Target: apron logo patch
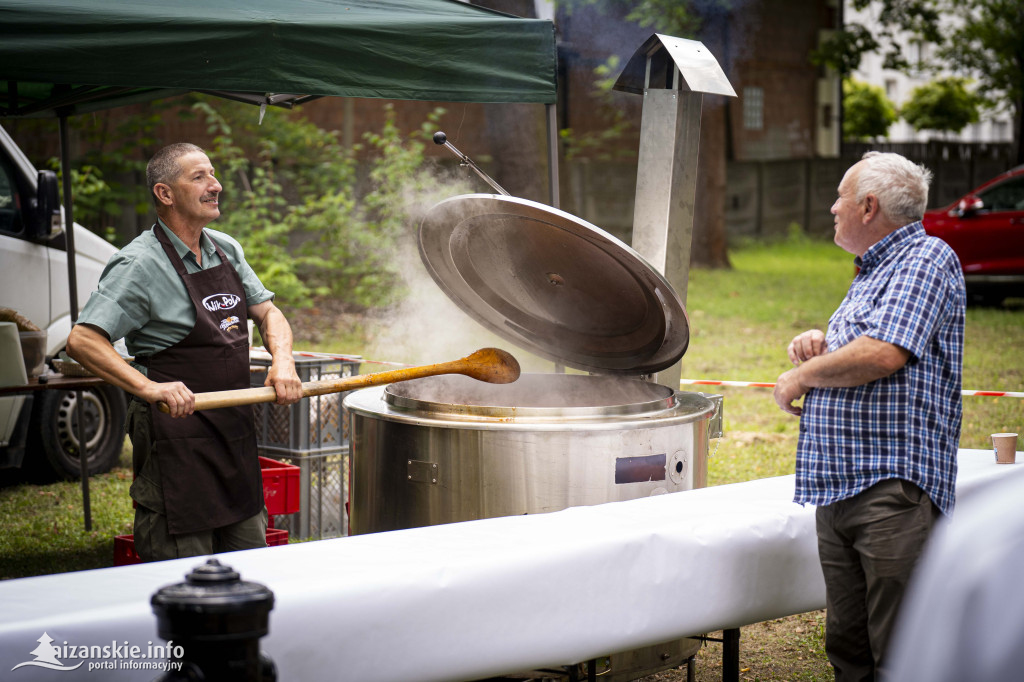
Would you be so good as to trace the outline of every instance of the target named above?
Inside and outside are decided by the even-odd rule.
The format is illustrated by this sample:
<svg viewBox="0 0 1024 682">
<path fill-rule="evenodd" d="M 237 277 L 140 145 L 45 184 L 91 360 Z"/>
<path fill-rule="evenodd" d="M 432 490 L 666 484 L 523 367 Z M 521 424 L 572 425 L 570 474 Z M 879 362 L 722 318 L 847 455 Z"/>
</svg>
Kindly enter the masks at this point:
<svg viewBox="0 0 1024 682">
<path fill-rule="evenodd" d="M 219 326 L 222 331 L 227 331 L 235 329 L 238 327 L 239 318 L 236 316 L 230 316 L 221 321 Z"/>
<path fill-rule="evenodd" d="M 207 297 L 202 300 L 202 304 L 207 310 L 215 312 L 219 310 L 228 310 L 235 307 L 241 300 L 239 296 L 232 294 L 219 293 Z"/>
</svg>

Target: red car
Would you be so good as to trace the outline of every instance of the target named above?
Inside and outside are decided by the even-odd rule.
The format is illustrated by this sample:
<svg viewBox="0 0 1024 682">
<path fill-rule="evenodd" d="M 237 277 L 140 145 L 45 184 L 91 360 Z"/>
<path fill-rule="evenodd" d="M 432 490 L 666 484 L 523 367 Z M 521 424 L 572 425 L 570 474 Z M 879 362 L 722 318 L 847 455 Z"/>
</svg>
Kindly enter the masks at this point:
<svg viewBox="0 0 1024 682">
<path fill-rule="evenodd" d="M 951 246 L 960 259 L 970 299 L 996 305 L 1009 296 L 1024 296 L 1024 166 L 1019 166 L 1000 175 L 983 184 L 951 205 L 944 208 L 926 211 L 922 222 L 927 232 L 944 240 Z"/>
</svg>

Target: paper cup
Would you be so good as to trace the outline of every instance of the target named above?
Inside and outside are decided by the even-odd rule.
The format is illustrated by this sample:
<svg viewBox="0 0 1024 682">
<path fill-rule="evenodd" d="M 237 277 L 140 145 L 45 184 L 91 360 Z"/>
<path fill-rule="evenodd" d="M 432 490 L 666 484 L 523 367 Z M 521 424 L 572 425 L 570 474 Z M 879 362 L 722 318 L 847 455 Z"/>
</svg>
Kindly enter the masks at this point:
<svg viewBox="0 0 1024 682">
<path fill-rule="evenodd" d="M 991 436 L 995 452 L 996 462 L 1000 464 L 1015 463 L 1017 435 L 1017 433 L 996 433 Z"/>
</svg>

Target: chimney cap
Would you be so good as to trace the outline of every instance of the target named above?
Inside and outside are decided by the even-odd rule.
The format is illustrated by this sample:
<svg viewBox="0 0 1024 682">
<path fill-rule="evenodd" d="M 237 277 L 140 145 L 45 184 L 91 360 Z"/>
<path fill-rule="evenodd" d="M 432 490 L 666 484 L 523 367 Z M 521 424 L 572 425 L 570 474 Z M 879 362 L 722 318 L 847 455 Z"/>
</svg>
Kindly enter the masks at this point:
<svg viewBox="0 0 1024 682">
<path fill-rule="evenodd" d="M 736 93 L 714 55 L 699 41 L 678 38 L 661 34 L 654 34 L 641 45 L 629 60 L 612 89 L 638 94 L 642 94 L 647 87 L 671 89 L 673 65 L 680 71 L 679 89 L 696 93 L 718 94 L 735 97 Z M 651 64 L 648 83 L 648 60 Z"/>
</svg>

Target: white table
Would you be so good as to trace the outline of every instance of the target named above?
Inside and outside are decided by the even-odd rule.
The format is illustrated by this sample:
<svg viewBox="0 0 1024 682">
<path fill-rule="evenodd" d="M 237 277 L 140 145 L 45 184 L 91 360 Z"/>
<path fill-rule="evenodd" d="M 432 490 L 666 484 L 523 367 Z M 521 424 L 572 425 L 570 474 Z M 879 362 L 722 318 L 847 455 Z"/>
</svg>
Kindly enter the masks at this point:
<svg viewBox="0 0 1024 682">
<path fill-rule="evenodd" d="M 817 556 L 813 507 L 793 504 L 793 475 L 544 514 L 500 518 L 231 553 L 218 557 L 248 580 L 265 584 L 276 594 L 270 633 L 261 644 L 277 664 L 281 680 L 471 680 L 514 671 L 565 665 L 686 636 L 720 630 L 824 608 L 825 592 Z M 178 582 L 205 559 L 187 559 L 0 582 L 0 670 L 10 680 L 53 679 L 54 672 L 29 666 L 7 673 L 32 656 L 44 631 L 59 645 L 160 644 L 149 599 L 159 587 Z M 961 450 L 958 500 L 964 500 L 1015 467 L 995 464 L 992 451 Z M 74 673 L 76 680 L 152 680 L 153 670 L 121 669 L 88 672 L 88 661 Z"/>
</svg>

